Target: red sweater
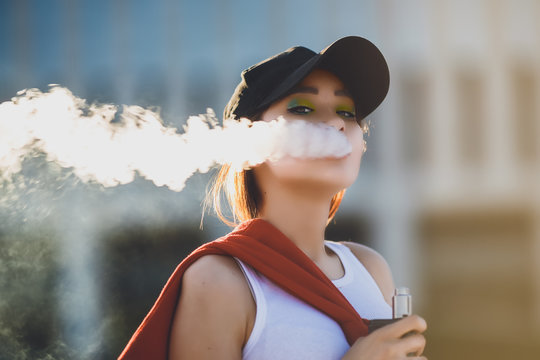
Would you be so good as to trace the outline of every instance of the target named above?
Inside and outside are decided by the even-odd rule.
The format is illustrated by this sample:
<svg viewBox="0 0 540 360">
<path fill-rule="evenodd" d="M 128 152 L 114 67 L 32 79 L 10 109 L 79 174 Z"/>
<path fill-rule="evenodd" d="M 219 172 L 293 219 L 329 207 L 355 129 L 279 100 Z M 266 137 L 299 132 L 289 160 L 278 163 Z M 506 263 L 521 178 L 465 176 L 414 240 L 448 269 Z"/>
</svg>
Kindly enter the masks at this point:
<svg viewBox="0 0 540 360">
<path fill-rule="evenodd" d="M 353 344 L 357 338 L 367 335 L 369 320 L 362 319 L 343 295 L 314 263 L 293 243 L 280 231 L 263 219 L 252 219 L 241 224 L 226 236 L 201 246 L 181 262 L 170 277 L 154 305 L 134 334 L 120 356 L 121 360 L 149 359 L 156 360 L 168 360 L 168 354 L 170 329 L 181 289 L 182 275 L 189 266 L 202 256 L 212 254 L 236 257 L 253 268 L 291 294 L 334 319 L 341 327 L 349 343 Z"/>
</svg>

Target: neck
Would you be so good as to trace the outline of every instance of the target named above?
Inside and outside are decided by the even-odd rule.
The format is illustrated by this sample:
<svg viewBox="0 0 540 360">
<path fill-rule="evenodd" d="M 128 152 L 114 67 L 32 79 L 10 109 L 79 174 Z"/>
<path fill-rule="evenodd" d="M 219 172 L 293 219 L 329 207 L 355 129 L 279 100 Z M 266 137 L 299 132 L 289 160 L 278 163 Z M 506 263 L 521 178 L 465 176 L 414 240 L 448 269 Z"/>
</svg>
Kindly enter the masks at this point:
<svg viewBox="0 0 540 360">
<path fill-rule="evenodd" d="M 265 192 L 262 209 L 260 210 L 259 217 L 269 222 L 278 228 L 282 232 L 309 257 L 316 263 L 322 260 L 326 255 L 324 244 L 324 235 L 328 217 L 331 200 L 333 195 L 329 194 L 322 195 L 322 194 L 315 195 L 305 189 L 282 187 L 275 187 L 270 190 Z"/>
</svg>

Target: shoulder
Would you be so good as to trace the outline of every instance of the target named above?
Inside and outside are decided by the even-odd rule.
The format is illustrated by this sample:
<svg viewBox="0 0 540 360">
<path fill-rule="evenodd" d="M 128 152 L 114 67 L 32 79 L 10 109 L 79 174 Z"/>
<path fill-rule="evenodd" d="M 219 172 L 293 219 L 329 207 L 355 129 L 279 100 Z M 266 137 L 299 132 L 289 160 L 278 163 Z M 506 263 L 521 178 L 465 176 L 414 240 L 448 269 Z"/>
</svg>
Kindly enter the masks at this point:
<svg viewBox="0 0 540 360">
<path fill-rule="evenodd" d="M 211 306 L 216 311 L 226 310 L 227 311 L 236 311 L 238 315 L 250 308 L 250 305 L 253 301 L 250 288 L 244 275 L 238 264 L 232 257 L 219 255 L 206 255 L 197 260 L 185 271 L 182 282 L 182 295 L 195 300 L 195 305 L 200 306 Z"/>
<path fill-rule="evenodd" d="M 170 350 L 173 358 L 195 358 L 199 359 L 214 358 L 237 358 L 249 335 L 250 328 L 256 313 L 256 307 L 247 282 L 241 269 L 233 258 L 219 255 L 206 255 L 195 261 L 185 272 L 182 279 L 182 287 L 176 312 L 172 323 Z"/>
<path fill-rule="evenodd" d="M 369 272 L 379 287 L 387 303 L 391 304 L 391 299 L 395 286 L 390 268 L 384 257 L 370 247 L 360 244 L 352 242 L 342 242 L 342 244 L 348 247 L 355 256 Z"/>
<path fill-rule="evenodd" d="M 233 294 L 236 292 L 226 290 L 232 287 L 232 290 L 247 287 L 247 284 L 244 275 L 236 262 L 232 257 L 219 255 L 205 255 L 193 263 L 184 273 L 182 287 L 184 291 L 187 288 L 201 289 L 207 291 L 218 290 Z"/>
</svg>

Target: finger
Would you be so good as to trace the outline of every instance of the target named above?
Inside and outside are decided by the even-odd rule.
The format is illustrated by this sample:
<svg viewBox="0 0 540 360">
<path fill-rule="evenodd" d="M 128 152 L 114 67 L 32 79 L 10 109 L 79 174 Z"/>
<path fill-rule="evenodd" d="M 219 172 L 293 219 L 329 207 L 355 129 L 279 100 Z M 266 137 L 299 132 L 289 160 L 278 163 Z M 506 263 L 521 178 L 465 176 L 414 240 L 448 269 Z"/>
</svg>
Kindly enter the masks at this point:
<svg viewBox="0 0 540 360">
<path fill-rule="evenodd" d="M 427 324 L 424 319 L 417 315 L 411 315 L 400 320 L 392 324 L 388 325 L 383 328 L 387 334 L 385 335 L 393 337 L 399 338 L 408 333 L 412 331 L 412 332 L 423 333 L 427 328 Z"/>
<path fill-rule="evenodd" d="M 420 334 L 414 334 L 401 339 L 398 344 L 399 348 L 399 353 L 408 354 L 413 354 L 413 356 L 418 356 L 422 355 L 425 347 L 426 341 L 424 336 Z"/>
</svg>

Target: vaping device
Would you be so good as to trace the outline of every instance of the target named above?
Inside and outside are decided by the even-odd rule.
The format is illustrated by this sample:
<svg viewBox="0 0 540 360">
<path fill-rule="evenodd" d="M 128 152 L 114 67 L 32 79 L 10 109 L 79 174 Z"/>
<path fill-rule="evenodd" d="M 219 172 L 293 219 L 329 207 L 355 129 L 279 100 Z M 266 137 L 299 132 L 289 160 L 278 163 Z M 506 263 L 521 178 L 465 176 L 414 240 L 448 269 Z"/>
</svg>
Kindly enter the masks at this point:
<svg viewBox="0 0 540 360">
<path fill-rule="evenodd" d="M 412 315 L 412 298 L 408 287 L 400 287 L 400 288 L 396 288 L 392 299 L 393 319 L 399 319 L 408 316 Z"/>
<path fill-rule="evenodd" d="M 374 319 L 370 320 L 368 327 L 368 333 L 370 333 L 385 325 L 390 324 L 404 317 L 408 316 L 412 314 L 412 297 L 408 288 L 406 287 L 400 287 L 395 289 L 394 294 L 392 298 L 392 313 L 393 311 L 392 319 Z"/>
</svg>

